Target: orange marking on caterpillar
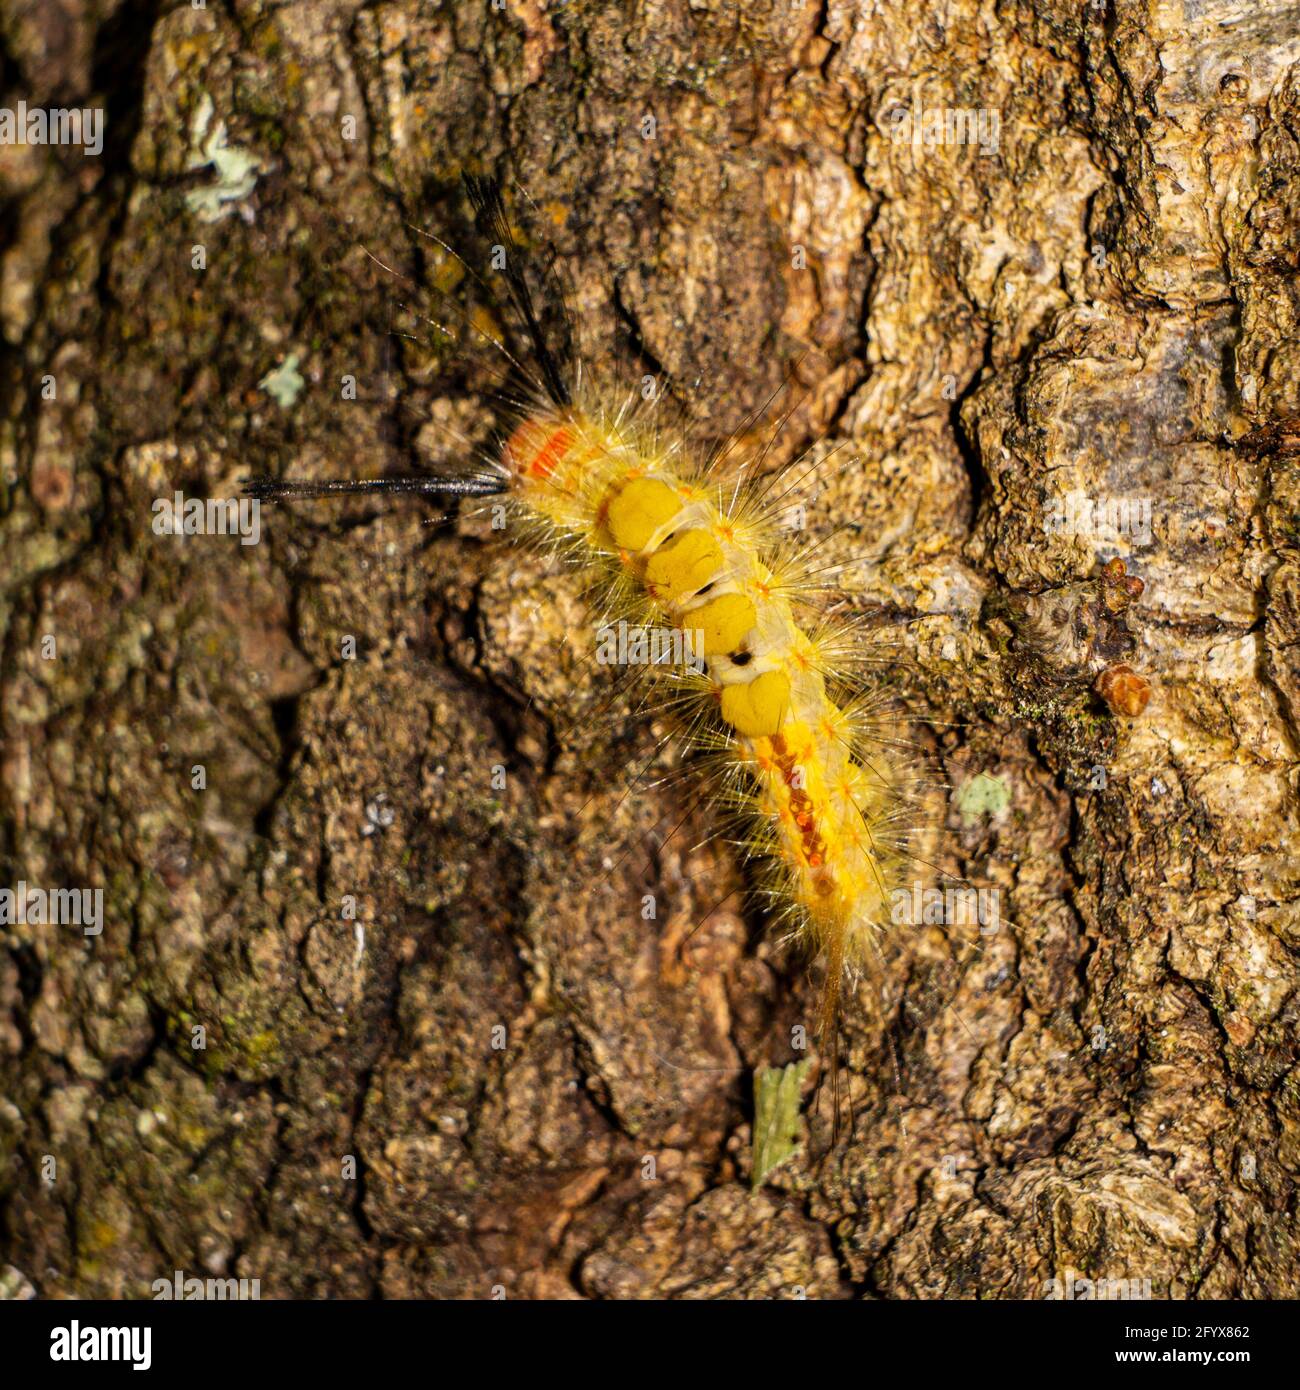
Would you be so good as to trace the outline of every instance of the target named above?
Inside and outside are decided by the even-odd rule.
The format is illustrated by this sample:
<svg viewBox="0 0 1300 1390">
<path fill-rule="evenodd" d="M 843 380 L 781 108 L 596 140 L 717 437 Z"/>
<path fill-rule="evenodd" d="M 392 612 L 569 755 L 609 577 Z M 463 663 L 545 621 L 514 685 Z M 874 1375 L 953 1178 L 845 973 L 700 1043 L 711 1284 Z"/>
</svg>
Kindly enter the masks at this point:
<svg viewBox="0 0 1300 1390">
<path fill-rule="evenodd" d="M 800 847 L 807 865 L 813 869 L 821 869 L 825 861 L 826 844 L 819 833 L 813 799 L 802 785 L 798 785 L 801 767 L 796 754 L 789 751 L 785 738 L 778 733 L 771 741 L 785 784 L 790 790 L 788 816 L 800 829 Z M 831 892 L 830 875 L 825 875 L 826 885 L 819 879 L 815 889 L 822 895 Z"/>
<path fill-rule="evenodd" d="M 505 446 L 505 452 L 514 464 L 517 472 L 541 479 L 550 478 L 574 441 L 574 431 L 567 426 L 548 427 L 533 420 L 524 420 L 511 435 Z"/>
</svg>

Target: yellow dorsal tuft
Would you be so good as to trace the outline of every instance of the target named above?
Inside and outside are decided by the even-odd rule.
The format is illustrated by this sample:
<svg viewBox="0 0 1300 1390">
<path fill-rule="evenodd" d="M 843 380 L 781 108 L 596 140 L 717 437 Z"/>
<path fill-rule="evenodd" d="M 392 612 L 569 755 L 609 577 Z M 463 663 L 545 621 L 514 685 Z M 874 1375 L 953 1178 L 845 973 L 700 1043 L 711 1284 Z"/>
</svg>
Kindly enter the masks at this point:
<svg viewBox="0 0 1300 1390">
<path fill-rule="evenodd" d="M 696 629 L 702 633 L 703 651 L 706 656 L 734 652 L 757 621 L 756 607 L 750 599 L 740 594 L 725 594 L 689 612 L 683 620 L 683 626 Z"/>
<path fill-rule="evenodd" d="M 700 588 L 716 578 L 723 563 L 722 551 L 716 539 L 706 530 L 690 530 L 656 552 L 647 563 L 646 582 L 654 597 L 668 601 Z"/>
<path fill-rule="evenodd" d="M 726 686 L 723 690 L 721 705 L 722 718 L 743 736 L 753 738 L 775 735 L 779 729 L 789 706 L 791 689 L 788 677 L 781 671 L 769 671 L 744 684 Z"/>
<path fill-rule="evenodd" d="M 648 544 L 653 535 L 681 509 L 682 503 L 673 488 L 655 478 L 637 478 L 623 486 L 610 501 L 606 516 L 607 526 L 617 546 L 632 551 L 640 551 Z"/>
</svg>

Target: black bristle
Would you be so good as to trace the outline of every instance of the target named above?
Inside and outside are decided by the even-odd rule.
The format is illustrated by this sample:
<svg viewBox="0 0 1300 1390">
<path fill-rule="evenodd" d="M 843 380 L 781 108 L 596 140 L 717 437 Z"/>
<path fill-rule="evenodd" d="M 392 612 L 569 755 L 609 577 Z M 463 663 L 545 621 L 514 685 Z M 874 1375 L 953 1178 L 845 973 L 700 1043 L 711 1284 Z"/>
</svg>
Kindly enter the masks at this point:
<svg viewBox="0 0 1300 1390">
<path fill-rule="evenodd" d="M 259 500 L 272 501 L 293 498 L 316 498 L 355 494 L 399 494 L 478 497 L 494 495 L 505 491 L 508 483 L 504 477 L 454 477 L 398 476 L 356 480 L 336 479 L 317 481 L 277 479 L 266 476 L 247 478 L 242 487 L 243 495 Z"/>
<path fill-rule="evenodd" d="M 557 406 L 566 407 L 573 402 L 563 365 L 569 354 L 569 345 L 565 343 L 553 349 L 542 326 L 524 270 L 524 256 L 511 228 L 503 203 L 499 183 L 493 177 L 465 174 L 462 179 L 474 211 L 479 232 L 493 243 L 502 246 L 506 252 L 504 269 L 511 301 L 522 320 L 547 393 Z"/>
</svg>

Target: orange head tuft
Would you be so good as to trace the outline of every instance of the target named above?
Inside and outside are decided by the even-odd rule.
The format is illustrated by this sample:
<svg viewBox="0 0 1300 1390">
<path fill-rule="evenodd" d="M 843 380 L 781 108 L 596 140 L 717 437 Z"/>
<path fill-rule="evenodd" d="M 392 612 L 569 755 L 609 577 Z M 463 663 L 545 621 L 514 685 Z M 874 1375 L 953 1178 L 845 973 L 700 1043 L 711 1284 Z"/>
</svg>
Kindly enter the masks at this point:
<svg viewBox="0 0 1300 1390">
<path fill-rule="evenodd" d="M 543 480 L 549 478 L 567 453 L 574 439 L 573 430 L 552 421 L 529 418 L 521 421 L 504 445 L 503 459 L 507 467 L 519 476 Z"/>
</svg>

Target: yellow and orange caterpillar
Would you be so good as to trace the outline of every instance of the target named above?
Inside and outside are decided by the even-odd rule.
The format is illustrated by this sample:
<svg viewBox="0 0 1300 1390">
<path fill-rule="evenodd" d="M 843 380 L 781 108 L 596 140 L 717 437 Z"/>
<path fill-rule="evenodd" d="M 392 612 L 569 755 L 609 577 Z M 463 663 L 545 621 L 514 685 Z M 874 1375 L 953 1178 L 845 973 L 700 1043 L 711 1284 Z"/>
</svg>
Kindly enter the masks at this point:
<svg viewBox="0 0 1300 1390">
<path fill-rule="evenodd" d="M 723 468 L 679 439 L 665 440 L 655 423 L 565 365 L 545 341 L 496 185 L 486 180 L 466 180 L 482 229 L 491 239 L 539 367 L 499 453 L 466 477 L 301 483 L 256 479 L 248 490 L 263 498 L 394 490 L 480 496 L 502 494 L 524 523 L 518 533 L 562 550 L 597 575 L 609 616 L 685 633 L 702 661 L 668 675 L 683 740 L 718 780 L 717 805 L 745 821 L 744 841 L 772 870 L 770 890 L 793 925 L 792 935 L 826 963 L 819 1026 L 832 1044 L 843 979 L 868 961 L 877 935 L 890 922 L 892 894 L 901 886 L 912 807 L 892 739 L 879 737 L 865 701 L 853 695 L 849 679 L 854 649 L 868 639 L 854 628 L 829 624 L 810 601 L 814 586 L 780 540 L 782 499 L 770 500 L 774 477 L 758 477 L 755 458 Z M 518 369 L 520 359 L 497 343 Z"/>
<path fill-rule="evenodd" d="M 536 410 L 519 423 L 502 451 L 515 503 L 530 522 L 570 545 L 590 564 L 604 569 L 613 598 L 630 622 L 692 631 L 704 660 L 703 672 L 671 677 L 696 697 L 694 714 L 682 721 L 688 743 L 721 763 L 720 776 L 733 801 L 749 802 L 749 843 L 780 871 L 800 933 L 827 962 L 822 1027 L 831 1025 L 843 973 L 865 960 L 871 935 L 888 922 L 901 859 L 899 777 L 881 749 L 832 693 L 843 633 L 810 630 L 790 599 L 798 585 L 794 573 L 779 566 L 773 523 L 763 512 L 759 491 L 710 479 L 707 469 L 684 462 L 684 450 L 663 448 L 652 433 L 621 422 L 586 392 L 563 407 Z"/>
</svg>

